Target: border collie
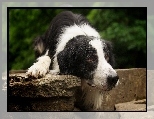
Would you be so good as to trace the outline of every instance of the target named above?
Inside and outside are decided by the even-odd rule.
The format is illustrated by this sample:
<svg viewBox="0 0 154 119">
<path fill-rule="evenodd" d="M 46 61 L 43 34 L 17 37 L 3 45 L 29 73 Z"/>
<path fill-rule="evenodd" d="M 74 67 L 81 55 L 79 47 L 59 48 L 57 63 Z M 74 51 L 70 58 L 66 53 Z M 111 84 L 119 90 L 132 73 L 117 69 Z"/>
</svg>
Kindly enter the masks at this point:
<svg viewBox="0 0 154 119">
<path fill-rule="evenodd" d="M 102 92 L 110 90 L 115 86 L 118 80 L 118 76 L 116 72 L 112 67 L 114 62 L 114 56 L 113 58 L 111 43 L 102 39 L 98 32 L 92 27 L 85 17 L 79 14 L 75 14 L 70 11 L 64 11 L 59 14 L 52 20 L 48 30 L 46 31 L 44 35 L 37 37 L 34 42 L 35 48 L 34 48 L 38 57 L 37 61 L 28 69 L 27 74 L 28 75 L 36 78 L 43 77 L 48 73 L 54 74 L 73 75 L 81 78 L 83 95 L 84 100 L 83 104 L 86 108 L 86 106 L 91 106 L 93 110 L 97 110 L 101 109 L 103 94 L 102 96 Z"/>
</svg>

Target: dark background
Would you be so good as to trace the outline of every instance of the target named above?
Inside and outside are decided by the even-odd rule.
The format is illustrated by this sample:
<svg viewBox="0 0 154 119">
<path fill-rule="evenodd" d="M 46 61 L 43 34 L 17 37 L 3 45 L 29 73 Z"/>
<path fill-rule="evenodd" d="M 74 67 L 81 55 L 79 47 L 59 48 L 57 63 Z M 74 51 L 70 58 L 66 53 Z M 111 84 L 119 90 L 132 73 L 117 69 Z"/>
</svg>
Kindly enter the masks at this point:
<svg viewBox="0 0 154 119">
<path fill-rule="evenodd" d="M 114 47 L 114 51 L 116 62 L 116 68 L 146 68 L 147 64 L 147 57 L 146 53 L 147 51 L 146 46 L 147 40 L 146 42 L 147 20 L 147 8 L 141 8 L 139 7 L 135 8 L 107 8 L 93 9 L 95 8 L 89 9 L 78 9 L 74 8 L 64 9 L 57 8 L 57 9 L 28 9 L 14 9 L 10 8 L 8 12 L 9 20 L 8 18 L 9 36 L 9 54 L 8 52 L 9 58 L 9 70 L 13 70 L 26 69 L 30 67 L 33 63 L 35 61 L 35 57 L 33 49 L 33 39 L 39 35 L 43 34 L 48 28 L 51 21 L 57 14 L 64 10 L 69 10 L 74 12 L 79 13 L 87 17 L 91 24 L 95 27 L 102 37 L 102 39 L 108 40 L 112 42 Z"/>
</svg>

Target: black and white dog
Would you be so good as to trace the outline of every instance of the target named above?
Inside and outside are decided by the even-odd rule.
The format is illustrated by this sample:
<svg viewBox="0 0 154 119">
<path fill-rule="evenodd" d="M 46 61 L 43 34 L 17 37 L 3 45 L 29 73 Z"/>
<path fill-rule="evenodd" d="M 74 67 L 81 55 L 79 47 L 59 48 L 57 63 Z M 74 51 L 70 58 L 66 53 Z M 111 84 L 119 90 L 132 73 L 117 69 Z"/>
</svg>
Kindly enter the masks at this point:
<svg viewBox="0 0 154 119">
<path fill-rule="evenodd" d="M 35 63 L 28 69 L 27 74 L 29 76 L 36 77 L 36 78 L 45 76 L 48 73 L 56 74 L 73 75 L 81 78 L 82 84 L 82 89 L 84 93 L 84 106 L 90 106 L 96 110 L 101 108 L 102 100 L 102 92 L 105 91 L 110 90 L 117 84 L 118 78 L 116 71 L 112 67 L 114 62 L 112 52 L 112 48 L 110 42 L 101 39 L 99 34 L 90 24 L 86 19 L 86 18 L 79 14 L 75 14 L 69 11 L 64 11 L 55 17 L 52 21 L 49 28 L 45 34 L 36 38 L 35 41 L 35 50 L 39 56 L 36 63 Z"/>
</svg>

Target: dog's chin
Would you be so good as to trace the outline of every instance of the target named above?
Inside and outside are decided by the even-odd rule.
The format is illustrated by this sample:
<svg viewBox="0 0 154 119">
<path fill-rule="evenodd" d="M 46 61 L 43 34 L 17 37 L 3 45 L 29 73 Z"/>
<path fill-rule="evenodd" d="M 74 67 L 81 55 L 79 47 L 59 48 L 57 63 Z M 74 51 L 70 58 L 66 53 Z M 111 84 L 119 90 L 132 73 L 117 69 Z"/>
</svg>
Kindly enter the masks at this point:
<svg viewBox="0 0 154 119">
<path fill-rule="evenodd" d="M 103 92 L 104 91 L 108 91 L 112 90 L 115 86 L 111 85 L 113 86 L 109 86 L 108 84 L 100 85 L 95 84 L 90 80 L 86 80 L 87 85 L 92 88 L 95 89 L 97 89 Z"/>
<path fill-rule="evenodd" d="M 90 81 L 85 80 L 81 80 L 81 87 L 82 91 L 83 95 L 82 93 L 82 98 L 84 98 L 84 99 L 83 103 L 86 108 L 88 107 L 92 107 L 92 109 L 101 110 L 102 108 L 103 94 L 108 93 L 108 91 L 110 91 L 113 87 L 106 84 L 103 85 L 99 84 L 101 85 L 97 85 L 90 80 Z"/>
<path fill-rule="evenodd" d="M 113 89 L 115 87 L 111 86 L 103 86 L 102 90 L 105 91 L 109 91 Z"/>
</svg>

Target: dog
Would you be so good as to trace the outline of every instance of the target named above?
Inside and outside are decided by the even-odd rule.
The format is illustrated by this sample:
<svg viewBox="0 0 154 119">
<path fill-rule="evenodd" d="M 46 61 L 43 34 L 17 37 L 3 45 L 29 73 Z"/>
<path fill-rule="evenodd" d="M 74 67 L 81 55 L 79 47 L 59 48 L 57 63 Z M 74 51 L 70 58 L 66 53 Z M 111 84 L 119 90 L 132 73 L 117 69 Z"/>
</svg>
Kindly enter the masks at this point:
<svg viewBox="0 0 154 119">
<path fill-rule="evenodd" d="M 88 21 L 85 17 L 80 14 L 76 14 L 70 11 L 64 11 L 54 17 L 50 24 L 49 28 L 43 35 L 36 38 L 34 44 L 34 48 L 36 52 L 37 57 L 37 61 L 30 67 L 26 73 L 30 76 L 37 78 L 44 77 L 48 73 L 55 75 L 59 74 L 68 75 L 73 75 L 79 77 L 81 80 L 84 101 L 83 102 L 84 107 L 89 106 L 94 110 L 99 110 L 102 105 L 102 92 L 110 90 L 114 87 L 118 81 L 118 76 L 116 72 L 113 68 L 114 62 L 114 56 L 112 52 L 112 45 L 109 41 L 103 40 L 99 34 L 96 30 Z"/>
</svg>

